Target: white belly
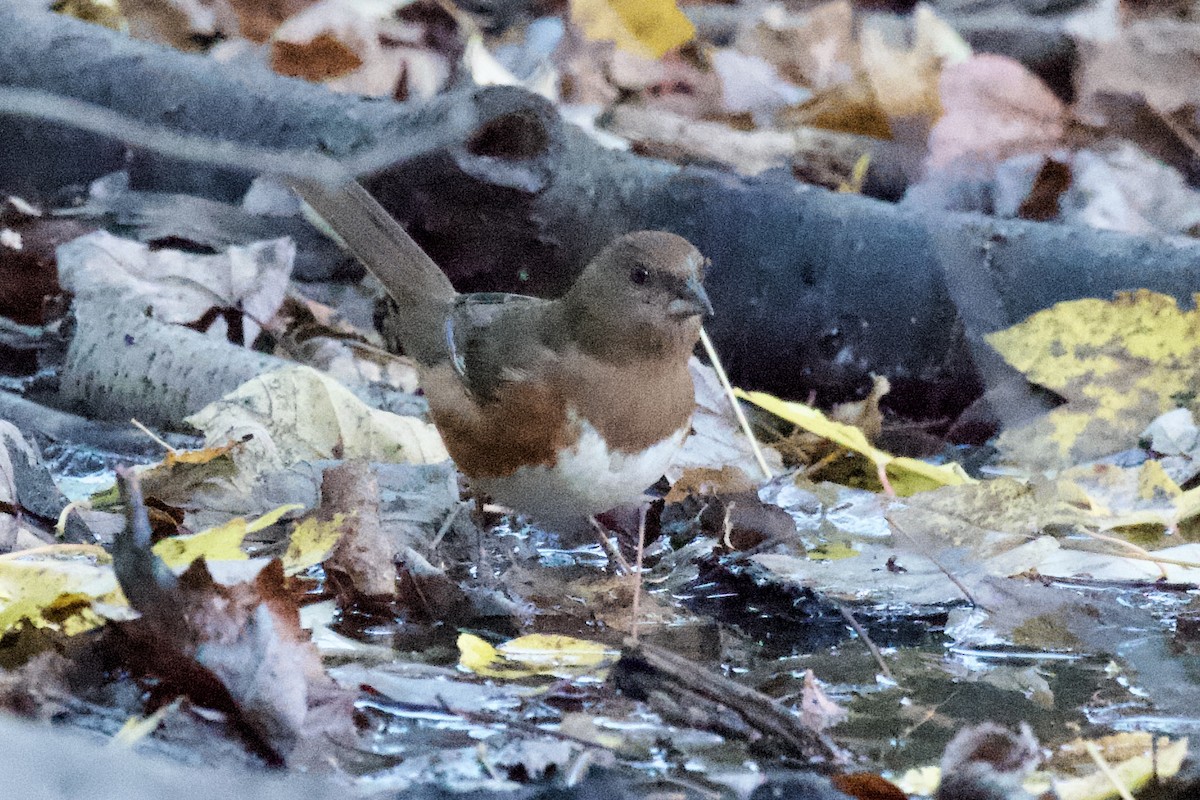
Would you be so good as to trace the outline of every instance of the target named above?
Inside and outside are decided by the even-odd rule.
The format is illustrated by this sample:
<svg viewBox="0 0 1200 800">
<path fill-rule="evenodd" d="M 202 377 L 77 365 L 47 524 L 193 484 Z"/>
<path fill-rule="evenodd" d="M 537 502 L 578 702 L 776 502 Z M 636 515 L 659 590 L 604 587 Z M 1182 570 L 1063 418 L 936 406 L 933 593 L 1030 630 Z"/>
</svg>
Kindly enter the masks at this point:
<svg viewBox="0 0 1200 800">
<path fill-rule="evenodd" d="M 580 436 L 575 446 L 560 454 L 553 466 L 523 467 L 504 477 L 475 480 L 473 485 L 492 497 L 495 502 L 530 516 L 537 522 L 551 529 L 574 528 L 588 516 L 608 510 L 625 503 L 636 502 L 644 491 L 661 477 L 688 433 L 690 426 L 686 425 L 666 440 L 638 453 L 628 453 L 610 450 L 596 429 L 587 421 L 578 421 Z"/>
</svg>

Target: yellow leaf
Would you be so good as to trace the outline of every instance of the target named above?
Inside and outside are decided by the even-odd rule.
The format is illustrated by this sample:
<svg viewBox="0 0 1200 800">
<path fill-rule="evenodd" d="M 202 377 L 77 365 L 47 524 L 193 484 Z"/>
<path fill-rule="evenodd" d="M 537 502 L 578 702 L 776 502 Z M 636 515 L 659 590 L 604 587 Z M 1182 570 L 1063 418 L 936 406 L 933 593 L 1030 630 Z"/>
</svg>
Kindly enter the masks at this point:
<svg viewBox="0 0 1200 800">
<path fill-rule="evenodd" d="M 1031 468 L 1054 468 L 1091 460 L 1131 447 L 1151 420 L 1200 392 L 1200 312 L 1180 310 L 1174 298 L 1145 290 L 1120 294 L 1115 300 L 1084 299 L 1056 304 L 1052 308 L 1036 313 L 1014 327 L 988 335 L 987 340 L 1008 362 L 1034 382 L 1061 394 L 1068 402 L 1029 424 L 1003 432 L 997 443 L 1008 458 Z"/>
<path fill-rule="evenodd" d="M 602 679 L 608 667 L 620 654 L 600 643 L 559 635 L 532 634 L 511 640 L 497 647 L 493 647 L 481 638 L 472 634 L 464 633 L 459 635 L 460 667 L 486 677 L 513 679 L 544 675 L 559 677 L 575 677 L 590 675 Z"/>
<path fill-rule="evenodd" d="M 806 554 L 810 560 L 832 561 L 859 556 L 859 552 L 849 542 L 841 541 L 827 543 L 808 550 Z"/>
<path fill-rule="evenodd" d="M 1172 742 L 1165 736 L 1159 738 L 1156 749 L 1152 753 L 1149 734 L 1139 732 L 1105 737 L 1095 743 L 1085 743 L 1098 746 L 1119 783 L 1132 792 L 1137 792 L 1148 784 L 1153 777 L 1170 778 L 1178 772 L 1189 748 L 1186 737 Z M 1052 781 L 1054 789 L 1060 800 L 1108 800 L 1119 796 L 1113 782 L 1099 769 L 1091 774 L 1083 777 Z M 1140 753 L 1130 756 L 1121 753 L 1131 742 L 1145 738 Z"/>
<path fill-rule="evenodd" d="M 341 527 L 347 516 L 339 513 L 329 520 L 321 520 L 315 517 L 310 517 L 300 522 L 291 535 L 288 549 L 282 560 L 285 573 L 291 575 L 323 561 L 336 544 L 342 533 Z"/>
<path fill-rule="evenodd" d="M 932 796 L 936 791 L 941 779 L 941 772 L 938 766 L 924 766 L 909 769 L 902 775 L 895 780 L 896 785 L 907 794 Z"/>
<path fill-rule="evenodd" d="M 246 560 L 247 556 L 241 548 L 244 537 L 276 523 L 284 514 L 305 508 L 298 504 L 289 504 L 278 507 L 250 522 L 240 517 L 213 528 L 190 535 L 167 537 L 155 544 L 152 550 L 172 569 L 183 567 L 200 557 L 210 561 L 233 560 Z"/>
<path fill-rule="evenodd" d="M 115 608 L 127 605 L 119 588 L 111 566 L 111 558 L 101 547 L 90 545 L 54 545 L 13 553 L 0 558 L 0 633 L 7 632 L 23 621 L 40 628 L 49 628 L 72 636 L 101 625 L 109 615 L 96 609 L 93 604 L 103 604 Z"/>
<path fill-rule="evenodd" d="M 820 411 L 802 404 L 782 400 L 763 392 L 748 392 L 738 389 L 734 392 L 740 397 L 789 422 L 845 448 L 863 455 L 879 468 L 884 469 L 897 495 L 906 496 L 942 486 L 972 483 L 972 479 L 956 464 L 932 465 L 916 459 L 894 456 L 871 445 L 862 431 L 853 426 L 833 421 Z"/>
<path fill-rule="evenodd" d="M 571 22 L 581 29 L 587 38 L 596 41 L 613 41 L 618 48 L 653 59 L 661 58 L 665 53 L 691 40 L 695 35 L 695 29 L 691 22 L 676 5 L 674 0 L 570 0 Z"/>
</svg>

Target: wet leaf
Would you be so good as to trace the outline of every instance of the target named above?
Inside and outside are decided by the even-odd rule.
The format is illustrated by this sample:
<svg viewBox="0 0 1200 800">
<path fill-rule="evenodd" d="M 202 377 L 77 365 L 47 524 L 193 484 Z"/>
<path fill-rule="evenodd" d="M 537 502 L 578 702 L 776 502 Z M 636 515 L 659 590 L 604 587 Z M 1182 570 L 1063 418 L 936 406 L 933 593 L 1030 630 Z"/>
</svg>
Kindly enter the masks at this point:
<svg viewBox="0 0 1200 800">
<path fill-rule="evenodd" d="M 110 556 L 100 547 L 88 545 L 55 545 L 0 557 L 0 632 L 8 632 L 24 620 L 35 627 L 43 627 L 74 635 L 96 627 L 109 618 L 121 619 L 130 615 L 112 569 Z"/>
<path fill-rule="evenodd" d="M 483 676 L 510 680 L 542 675 L 577 678 L 585 675 L 603 679 L 608 667 L 619 657 L 619 653 L 600 643 L 567 636 L 534 634 L 517 638 L 494 647 L 476 635 L 464 633 L 459 636 L 460 667 Z"/>
<path fill-rule="evenodd" d="M 1007 458 L 1032 468 L 1063 466 L 1090 460 L 1134 446 L 1141 432 L 1156 416 L 1177 406 L 1181 397 L 1194 397 L 1200 388 L 1200 313 L 1180 310 L 1174 298 L 1145 290 L 1121 294 L 1114 300 L 1085 299 L 1056 304 L 1009 329 L 988 335 L 987 340 L 1012 365 L 1034 382 L 1067 398 L 1067 403 L 1029 424 L 1002 433 L 998 443 Z"/>
<path fill-rule="evenodd" d="M 165 538 L 154 545 L 153 550 L 169 567 L 176 569 L 187 565 L 199 558 L 212 561 L 231 560 L 244 560 L 249 558 L 240 546 L 247 535 L 264 529 L 278 522 L 285 514 L 304 509 L 298 504 L 287 504 L 279 507 L 251 521 L 238 517 L 222 525 L 190 535 Z"/>
<path fill-rule="evenodd" d="M 1117 734 L 1091 742 L 1077 742 L 1063 747 L 1064 752 L 1082 753 L 1090 745 L 1098 750 L 1108 764 L 1118 782 L 1132 792 L 1138 792 L 1156 778 L 1167 779 L 1177 774 L 1188 751 L 1188 738 L 1182 738 L 1172 742 L 1167 736 L 1159 737 L 1156 743 L 1152 744 L 1150 734 L 1142 732 Z M 1053 788 L 1061 800 L 1108 800 L 1119 796 L 1111 778 L 1097 770 L 1091 774 L 1075 778 L 1053 778 Z"/>
<path fill-rule="evenodd" d="M 941 486 L 971 483 L 972 479 L 956 464 L 942 466 L 932 465 L 916 459 L 894 456 L 872 446 L 860 429 L 831 420 L 818 410 L 799 403 L 784 401 L 765 393 L 737 391 L 738 396 L 810 432 L 826 438 L 847 449 L 861 454 L 886 473 L 898 496 L 906 496 Z"/>
</svg>

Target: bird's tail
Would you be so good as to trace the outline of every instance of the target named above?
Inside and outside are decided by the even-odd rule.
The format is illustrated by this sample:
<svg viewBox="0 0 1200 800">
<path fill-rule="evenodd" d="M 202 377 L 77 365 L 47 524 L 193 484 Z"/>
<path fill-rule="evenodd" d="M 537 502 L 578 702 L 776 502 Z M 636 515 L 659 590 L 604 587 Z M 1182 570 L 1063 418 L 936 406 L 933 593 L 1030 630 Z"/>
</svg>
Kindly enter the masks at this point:
<svg viewBox="0 0 1200 800">
<path fill-rule="evenodd" d="M 457 294 L 448 278 L 393 217 L 355 180 L 334 184 L 324 182 L 288 179 L 294 190 L 332 229 L 344 242 L 348 248 L 381 283 L 394 301 L 396 319 L 388 321 L 409 355 L 421 362 L 429 363 L 443 359 L 445 353 L 444 322 Z"/>
</svg>

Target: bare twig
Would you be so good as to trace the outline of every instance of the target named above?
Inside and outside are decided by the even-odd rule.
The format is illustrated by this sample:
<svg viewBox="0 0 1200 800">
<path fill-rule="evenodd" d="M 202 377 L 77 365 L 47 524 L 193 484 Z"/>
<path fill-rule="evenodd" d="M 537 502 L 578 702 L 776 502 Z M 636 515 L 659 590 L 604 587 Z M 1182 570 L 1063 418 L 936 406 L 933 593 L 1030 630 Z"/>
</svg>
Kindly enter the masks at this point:
<svg viewBox="0 0 1200 800">
<path fill-rule="evenodd" d="M 1158 568 L 1164 581 L 1169 576 L 1163 564 L 1172 564 L 1184 566 L 1200 567 L 1200 564 L 1193 562 L 1182 562 L 1172 559 L 1160 559 L 1137 544 L 1112 536 L 1084 529 L 1082 533 L 1097 540 L 1117 545 L 1131 551 L 1123 557 L 1127 557 L 1154 562 Z"/>
<path fill-rule="evenodd" d="M 749 441 L 757 463 L 761 470 L 765 479 L 769 480 L 774 476 L 762 452 L 761 448 L 741 407 L 734 393 L 732 385 L 724 369 L 713 344 L 706 331 L 702 327 L 700 337 L 701 342 L 731 405 L 739 425 Z"/>
<path fill-rule="evenodd" d="M 1132 794 L 1121 779 L 1112 769 L 1095 743 L 1090 741 L 1085 743 L 1086 751 L 1102 773 L 1114 787 L 1122 800 L 1136 800 Z"/>
<path fill-rule="evenodd" d="M 900 534 L 920 550 L 922 555 L 930 560 L 959 590 L 973 607 L 988 609 L 977 601 L 968 588 L 947 568 L 931 553 L 924 548 L 920 548 L 915 539 L 889 515 L 884 517 L 895 532 Z"/>
<path fill-rule="evenodd" d="M 130 419 L 130 423 L 154 442 L 165 449 L 169 453 L 173 453 L 177 450 L 163 439 L 134 417 Z"/>
<path fill-rule="evenodd" d="M 884 660 L 880 651 L 867 632 L 848 609 L 838 602 L 837 607 L 840 613 L 856 633 L 868 649 L 880 668 L 881 672 L 886 679 L 895 682 L 895 677 Z"/>
</svg>

